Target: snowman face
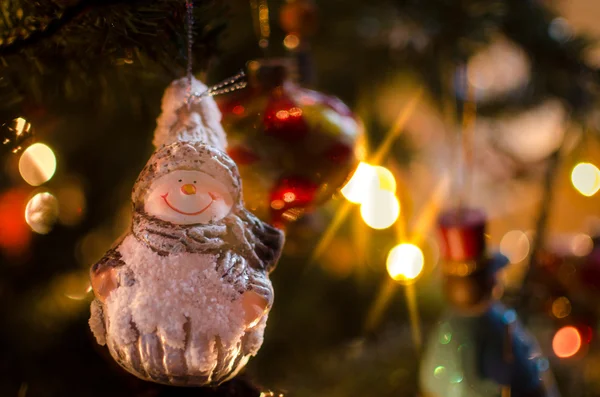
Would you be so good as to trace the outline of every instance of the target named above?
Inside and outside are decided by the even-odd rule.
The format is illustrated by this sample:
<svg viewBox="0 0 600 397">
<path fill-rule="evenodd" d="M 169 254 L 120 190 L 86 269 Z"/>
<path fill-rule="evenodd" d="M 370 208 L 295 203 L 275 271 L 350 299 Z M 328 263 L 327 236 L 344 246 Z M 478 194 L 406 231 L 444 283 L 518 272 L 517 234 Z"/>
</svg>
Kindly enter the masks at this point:
<svg viewBox="0 0 600 397">
<path fill-rule="evenodd" d="M 176 170 L 157 179 L 153 182 L 146 197 L 144 206 L 145 212 L 162 220 L 177 224 L 202 224 L 220 220 L 229 214 L 234 201 L 225 185 L 208 175 L 199 171 L 183 170 Z"/>
</svg>

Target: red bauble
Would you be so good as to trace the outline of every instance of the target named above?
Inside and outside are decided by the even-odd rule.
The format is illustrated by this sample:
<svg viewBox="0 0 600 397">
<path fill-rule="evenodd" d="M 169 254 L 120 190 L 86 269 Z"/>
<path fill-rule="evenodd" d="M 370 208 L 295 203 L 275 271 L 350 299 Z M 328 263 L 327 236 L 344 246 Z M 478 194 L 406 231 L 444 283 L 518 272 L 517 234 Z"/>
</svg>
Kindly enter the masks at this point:
<svg viewBox="0 0 600 397">
<path fill-rule="evenodd" d="M 362 133 L 362 126 L 345 104 L 336 98 L 301 87 L 290 78 L 289 66 L 282 60 L 252 62 L 249 72 L 249 87 L 217 100 L 223 114 L 222 124 L 228 135 L 228 152 L 238 165 L 242 177 L 246 205 L 262 219 L 281 226 L 285 223 L 296 219 L 304 212 L 329 199 L 337 189 L 342 186 L 358 163 L 357 153 L 358 141 Z"/>
<path fill-rule="evenodd" d="M 271 221 L 276 225 L 282 225 L 287 221 L 294 221 L 302 214 L 303 209 L 313 204 L 314 202 L 318 187 L 317 184 L 305 178 L 293 176 L 283 179 L 276 185 L 271 193 Z"/>
</svg>

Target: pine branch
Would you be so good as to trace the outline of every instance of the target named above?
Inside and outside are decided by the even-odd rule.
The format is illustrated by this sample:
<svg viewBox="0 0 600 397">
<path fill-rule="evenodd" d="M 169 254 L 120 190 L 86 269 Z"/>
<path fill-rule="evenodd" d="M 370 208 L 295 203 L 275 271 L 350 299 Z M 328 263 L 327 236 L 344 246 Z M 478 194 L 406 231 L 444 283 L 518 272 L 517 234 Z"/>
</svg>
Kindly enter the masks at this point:
<svg viewBox="0 0 600 397">
<path fill-rule="evenodd" d="M 433 65 L 442 63 L 456 66 L 464 62 L 490 41 L 494 35 L 502 34 L 519 46 L 527 53 L 531 61 L 531 80 L 525 89 L 491 103 L 483 110 L 489 114 L 522 107 L 531 107 L 550 97 L 560 98 L 577 115 L 587 112 L 600 100 L 600 72 L 586 63 L 586 52 L 592 41 L 580 34 L 562 38 L 555 33 L 556 15 L 541 2 L 532 0 L 496 0 L 492 1 L 470 0 L 455 1 L 443 0 L 396 0 L 398 11 L 412 26 L 413 36 L 426 37 L 427 43 L 423 48 L 402 48 L 405 57 L 403 65 L 417 71 L 435 96 L 442 101 L 439 72 Z"/>
<path fill-rule="evenodd" d="M 89 7 L 96 5 L 110 5 L 110 1 L 103 2 L 99 0 L 82 0 L 75 4 L 60 11 L 60 15 L 49 23 L 40 27 L 40 29 L 34 31 L 23 37 L 17 37 L 14 33 L 7 38 L 4 45 L 0 45 L 0 57 L 12 55 L 22 50 L 28 46 L 36 44 L 43 40 L 51 37 L 67 24 L 80 15 Z"/>
<path fill-rule="evenodd" d="M 40 1 L 33 5 L 24 0 L 8 0 L 0 11 L 0 35 L 5 34 L 4 44 L 0 44 L 0 74 L 4 78 L 0 88 L 0 115 L 11 112 L 15 105 L 14 96 L 35 103 L 78 102 L 86 101 L 87 105 L 101 101 L 106 104 L 116 101 L 115 97 L 123 94 L 116 86 L 129 85 L 141 80 L 151 80 L 162 85 L 182 74 L 186 63 L 185 2 L 177 0 L 80 0 L 67 6 L 57 6 L 53 0 Z M 225 27 L 224 18 L 226 8 L 218 0 L 195 0 L 194 45 L 195 71 L 205 70 L 209 61 L 217 52 L 217 43 Z"/>
</svg>

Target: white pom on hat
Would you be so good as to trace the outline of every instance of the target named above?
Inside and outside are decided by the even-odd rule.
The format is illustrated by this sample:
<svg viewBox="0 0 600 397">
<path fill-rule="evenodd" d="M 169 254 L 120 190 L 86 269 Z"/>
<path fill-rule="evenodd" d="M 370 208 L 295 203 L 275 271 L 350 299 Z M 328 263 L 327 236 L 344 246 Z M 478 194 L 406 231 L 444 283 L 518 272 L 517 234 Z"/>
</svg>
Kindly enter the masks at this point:
<svg viewBox="0 0 600 397">
<path fill-rule="evenodd" d="M 189 79 L 186 77 L 173 81 L 165 91 L 162 101 L 162 112 L 158 118 L 153 143 L 156 148 L 179 141 L 190 141 L 201 142 L 225 151 L 227 144 L 226 136 L 221 124 L 222 115 L 216 103 L 212 97 L 206 96 L 199 101 L 193 103 L 188 107 L 187 100 Z M 191 93 L 201 93 L 207 90 L 207 86 L 192 76 Z"/>
</svg>

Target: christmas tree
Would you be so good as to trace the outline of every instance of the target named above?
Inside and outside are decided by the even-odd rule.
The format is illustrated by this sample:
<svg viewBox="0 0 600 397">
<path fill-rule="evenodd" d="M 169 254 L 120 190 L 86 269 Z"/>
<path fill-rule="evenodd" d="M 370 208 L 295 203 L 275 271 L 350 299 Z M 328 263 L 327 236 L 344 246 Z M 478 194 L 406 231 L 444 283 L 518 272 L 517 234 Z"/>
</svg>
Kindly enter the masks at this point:
<svg viewBox="0 0 600 397">
<path fill-rule="evenodd" d="M 8 0 L 0 3 L 0 162 L 0 350 L 0 395 L 30 396 L 280 396 L 393 396 L 424 393 L 419 381 L 423 350 L 436 341 L 447 348 L 462 339 L 437 323 L 441 313 L 451 305 L 441 287 L 449 269 L 436 224 L 444 209 L 483 208 L 487 216 L 486 245 L 504 254 L 509 262 L 496 276 L 504 304 L 513 308 L 537 341 L 561 395 L 600 395 L 600 374 L 595 370 L 600 351 L 596 348 L 598 277 L 598 193 L 600 186 L 597 106 L 600 84 L 594 22 L 600 11 L 593 1 L 492 0 L 290 1 L 187 1 Z M 153 131 L 161 125 L 161 97 L 171 82 L 192 74 L 213 90 L 187 93 L 188 98 L 215 95 L 228 141 L 227 154 L 240 170 L 246 209 L 285 233 L 286 242 L 277 268 L 270 276 L 275 294 L 261 349 L 234 379 L 207 387 L 184 387 L 143 381 L 123 370 L 95 340 L 88 326 L 93 295 L 89 270 L 131 226 L 132 212 L 131 188 L 153 152 Z M 457 384 L 464 378 L 436 365 L 432 380 Z M 234 92 L 227 80 L 242 70 L 246 73 Z M 462 263 L 453 270 L 462 278 L 472 273 Z"/>
</svg>

